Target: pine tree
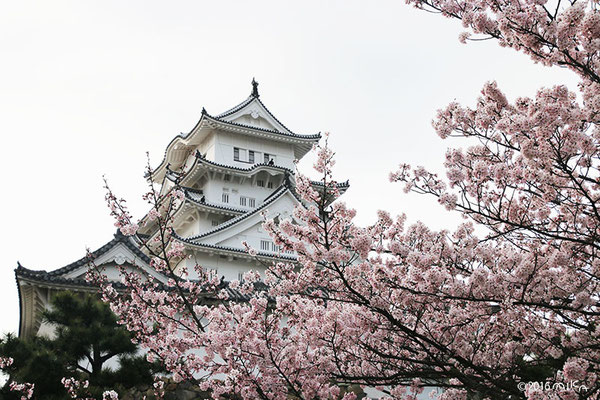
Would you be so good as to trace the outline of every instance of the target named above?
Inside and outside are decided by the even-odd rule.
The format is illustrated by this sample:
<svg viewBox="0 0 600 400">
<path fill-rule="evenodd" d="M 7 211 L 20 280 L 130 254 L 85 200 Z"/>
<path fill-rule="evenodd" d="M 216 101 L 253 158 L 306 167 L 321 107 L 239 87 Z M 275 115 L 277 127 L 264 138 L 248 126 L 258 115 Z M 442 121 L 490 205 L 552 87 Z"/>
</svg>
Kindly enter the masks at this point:
<svg viewBox="0 0 600 400">
<path fill-rule="evenodd" d="M 143 383 L 150 384 L 155 367 L 144 360 L 144 356 L 136 356 L 138 348 L 132 341 L 132 334 L 117 323 L 116 317 L 110 309 L 108 305 L 98 300 L 96 296 L 89 294 L 84 295 L 67 292 L 62 292 L 55 295 L 51 302 L 52 307 L 44 312 L 43 316 L 45 321 L 55 326 L 55 333 L 52 338 L 36 337 L 29 339 L 21 339 L 11 334 L 6 335 L 0 342 L 0 357 L 12 357 L 15 361 L 6 371 L 10 376 L 10 381 L 35 383 L 36 398 L 50 400 L 66 398 L 66 392 L 61 382 L 62 377 L 72 377 L 90 381 L 90 393 L 101 392 L 103 388 L 130 387 Z M 109 360 L 118 359 L 119 366 L 116 370 L 106 366 Z M 8 398 L 15 395 L 10 393 L 7 383 L 1 392 Z"/>
</svg>

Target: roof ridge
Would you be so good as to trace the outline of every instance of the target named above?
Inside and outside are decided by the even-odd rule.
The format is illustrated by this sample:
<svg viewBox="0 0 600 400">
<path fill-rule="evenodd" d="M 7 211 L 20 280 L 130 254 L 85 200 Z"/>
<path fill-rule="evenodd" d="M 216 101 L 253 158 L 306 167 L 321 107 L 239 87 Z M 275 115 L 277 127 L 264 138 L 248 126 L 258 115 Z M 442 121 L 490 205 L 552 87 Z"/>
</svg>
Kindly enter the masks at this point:
<svg viewBox="0 0 600 400">
<path fill-rule="evenodd" d="M 205 112 L 204 116 L 208 118 L 221 123 L 249 129 L 254 129 L 260 131 L 286 136 L 293 138 L 310 140 L 313 139 L 320 139 L 321 137 L 320 132 L 316 134 L 306 135 L 297 134 L 291 131 L 282 124 L 274 116 L 272 117 L 285 128 L 288 132 L 281 132 L 276 130 L 268 129 L 250 125 L 229 121 L 227 121 L 218 116 L 214 116 Z"/>
<path fill-rule="evenodd" d="M 349 187 L 349 179 L 345 180 L 347 181 L 341 182 L 335 182 L 336 187 Z M 311 180 L 310 183 L 314 185 L 323 186 L 324 186 L 324 183 L 320 181 L 315 180 Z"/>
<path fill-rule="evenodd" d="M 150 260 L 147 255 L 142 252 L 139 248 L 130 241 L 128 237 L 124 235 L 118 230 L 114 235 L 113 239 L 103 245 L 91 253 L 91 254 L 94 259 L 106 253 L 114 246 L 119 243 L 123 243 L 127 247 L 136 255 L 140 257 L 145 262 L 149 264 Z M 41 270 L 37 271 L 28 269 L 24 267 L 19 263 L 15 272 L 20 271 L 30 271 L 35 273 L 38 275 L 59 276 L 72 271 L 88 263 L 89 259 L 87 255 L 60 268 L 49 271 Z"/>
<path fill-rule="evenodd" d="M 275 116 L 266 106 L 257 96 L 256 98 L 257 100 L 269 115 L 278 123 L 285 129 L 292 134 L 297 135 L 283 124 L 282 122 L 278 120 Z"/>
<path fill-rule="evenodd" d="M 15 268 L 14 272 L 21 271 L 25 271 L 26 273 L 37 274 L 45 274 L 49 273 L 45 270 L 34 270 L 24 267 L 18 260 L 17 262 L 17 268 Z"/>
<path fill-rule="evenodd" d="M 191 242 L 184 238 L 178 235 L 174 236 L 179 240 L 188 243 L 195 246 L 202 247 L 210 248 L 219 249 L 241 253 L 248 254 L 246 250 L 244 249 L 227 246 L 223 246 L 203 243 L 197 243 Z M 289 260 L 296 261 L 297 257 L 291 255 L 287 255 L 281 254 L 275 255 L 271 253 L 267 253 L 262 251 L 257 251 L 257 255 L 260 256 L 272 258 L 286 259 Z"/>
<path fill-rule="evenodd" d="M 34 275 L 36 276 L 25 276 L 35 281 L 42 282 L 47 282 L 62 285 L 76 286 L 86 288 L 95 288 L 99 287 L 95 283 L 86 281 L 85 279 L 48 276 Z M 223 281 L 223 285 L 220 289 L 227 291 L 230 296 L 230 299 L 237 301 L 247 301 L 251 298 L 237 289 L 232 289 L 229 285 L 229 281 Z M 121 282 L 111 282 L 111 285 L 118 290 L 127 288 L 127 286 Z M 158 283 L 159 287 L 164 290 L 170 290 L 170 288 L 159 282 Z M 266 257 L 272 257 L 274 256 L 265 254 Z M 231 251 L 238 251 L 232 248 Z M 19 292 L 19 297 L 21 294 L 20 289 Z M 289 257 L 285 257 L 291 259 Z"/>
<path fill-rule="evenodd" d="M 251 95 L 246 99 L 237 105 L 224 112 L 219 114 L 215 117 L 220 118 L 221 118 L 232 114 L 238 111 L 247 105 L 254 100 L 255 97 Z"/>
<path fill-rule="evenodd" d="M 187 198 L 191 201 L 199 205 L 204 205 L 209 207 L 236 212 L 244 213 L 248 211 L 246 210 L 238 209 L 236 208 L 223 206 L 216 204 L 215 204 L 208 202 L 201 202 L 197 200 L 190 197 L 189 197 L 187 188 L 185 187 L 181 187 L 183 188 Z M 194 193 L 201 194 L 203 193 L 197 191 Z"/>
<path fill-rule="evenodd" d="M 237 105 L 224 112 L 212 117 L 219 119 L 233 114 L 242 109 L 255 100 L 259 103 L 269 116 L 285 129 L 289 133 L 293 135 L 299 135 L 295 133 L 280 121 L 269 109 L 260 99 L 259 96 L 254 94 L 254 91 L 249 97 Z"/>
</svg>

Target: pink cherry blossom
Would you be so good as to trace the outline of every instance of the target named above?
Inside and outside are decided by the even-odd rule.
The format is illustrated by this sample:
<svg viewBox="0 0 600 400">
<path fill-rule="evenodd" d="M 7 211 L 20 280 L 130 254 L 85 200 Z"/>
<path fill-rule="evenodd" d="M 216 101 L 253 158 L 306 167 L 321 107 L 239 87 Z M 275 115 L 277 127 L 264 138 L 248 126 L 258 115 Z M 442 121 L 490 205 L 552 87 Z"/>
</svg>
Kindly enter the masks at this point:
<svg viewBox="0 0 600 400">
<path fill-rule="evenodd" d="M 103 392 L 102 399 L 103 400 L 118 400 L 118 395 L 115 391 L 111 390 L 112 391 L 107 391 Z"/>
<path fill-rule="evenodd" d="M 338 399 L 347 386 L 376 388 L 389 398 L 414 399 L 427 385 L 442 388 L 439 399 L 496 398 L 564 399 L 598 398 L 600 359 L 598 291 L 600 287 L 600 43 L 600 16 L 596 2 L 549 3 L 545 0 L 407 0 L 410 4 L 459 20 L 468 31 L 460 36 L 461 42 L 489 38 L 525 54 L 543 65 L 569 67 L 582 81 L 576 90 L 561 85 L 539 89 L 535 95 L 510 101 L 495 81 L 486 83 L 472 108 L 453 102 L 438 112 L 432 127 L 442 139 L 453 137 L 466 145 L 447 150 L 443 175 L 403 163 L 389 178 L 402 183 L 406 191 L 433 197 L 447 210 L 460 213 L 466 222 L 449 230 L 434 231 L 422 223 L 406 225 L 406 218 L 381 211 L 372 225 L 360 227 L 354 222 L 356 211 L 337 199 L 340 194 L 334 175 L 334 153 L 327 143 L 314 146 L 319 186 L 297 171 L 294 190 L 302 201 L 290 217 L 277 222 L 264 213 L 263 228 L 281 249 L 295 252 L 294 262 L 283 258 L 246 273 L 242 281 L 223 282 L 218 274 L 199 265 L 192 267 L 197 278 L 189 279 L 180 264 L 187 249 L 173 233 L 173 218 L 185 195 L 177 185 L 163 194 L 152 186 L 144 197 L 155 212 L 134 223 L 124 202 L 107 189 L 107 204 L 122 234 L 135 235 L 139 226 L 154 226 L 154 237 L 138 238 L 154 269 L 168 276 L 164 285 L 121 267 L 122 283 L 118 290 L 102 277 L 102 270 L 93 265 L 88 277 L 101 288 L 103 297 L 148 353 L 148 360 L 159 360 L 177 381 L 193 381 L 216 398 L 228 396 L 245 399 Z M 539 375 L 541 385 L 518 386 Z M 586 387 L 586 393 L 569 386 L 571 379 Z M 257 251 L 242 244 L 251 256 Z M 356 394 L 344 393 L 343 398 L 352 399 Z"/>
</svg>

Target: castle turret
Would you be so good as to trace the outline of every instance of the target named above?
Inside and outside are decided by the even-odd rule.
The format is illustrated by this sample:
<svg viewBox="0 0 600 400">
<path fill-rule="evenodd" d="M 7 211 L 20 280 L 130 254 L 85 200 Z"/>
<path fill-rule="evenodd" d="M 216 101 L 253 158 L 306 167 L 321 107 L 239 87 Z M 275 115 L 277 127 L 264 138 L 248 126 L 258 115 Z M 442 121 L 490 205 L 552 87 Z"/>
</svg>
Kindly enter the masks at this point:
<svg viewBox="0 0 600 400">
<path fill-rule="evenodd" d="M 260 99 L 257 82 L 253 79 L 251 95 L 233 108 L 214 116 L 203 109 L 199 120 L 190 132 L 176 136 L 168 145 L 162 162 L 153 170 L 148 178 L 162 187 L 159 192 L 163 195 L 176 188 L 184 191 L 184 200 L 178 207 L 173 217 L 174 239 L 182 243 L 190 257 L 180 261 L 191 272 L 197 263 L 206 269 L 216 270 L 226 281 L 240 279 L 245 271 L 263 269 L 263 263 L 284 259 L 293 261 L 297 257 L 291 252 L 282 252 L 262 228 L 263 212 L 272 217 L 291 217 L 294 208 L 301 201 L 295 191 L 295 160 L 301 159 L 321 137 L 319 133 L 305 135 L 294 133 L 276 118 Z M 40 315 L 48 305 L 53 292 L 64 290 L 79 291 L 96 291 L 84 278 L 90 260 L 85 257 L 64 267 L 50 271 L 31 270 L 19 265 L 15 271 L 20 299 L 20 336 L 31 336 L 50 332 L 51 328 L 44 325 Z M 118 232 L 113 239 L 91 254 L 94 264 L 103 268 L 110 280 L 119 281 L 118 266 L 142 270 L 144 275 L 163 283 L 168 279 L 152 268 L 150 261 L 133 237 L 127 237 Z M 157 227 L 146 220 L 139 233 L 151 239 L 157 232 Z M 257 256 L 251 257 L 241 243 L 245 241 L 258 251 Z M 337 185 L 342 194 L 349 187 L 347 182 Z M 235 299 L 236 291 L 230 291 L 231 298 Z M 314 187 L 319 188 L 319 182 L 314 182 Z"/>
<path fill-rule="evenodd" d="M 272 216 L 290 217 L 299 200 L 295 192 L 295 160 L 301 159 L 321 138 L 320 134 L 296 134 L 276 118 L 260 99 L 257 82 L 253 79 L 251 95 L 234 107 L 214 117 L 203 108 L 199 121 L 189 133 L 177 135 L 167 146 L 164 159 L 152 173 L 151 180 L 162 185 L 161 191 L 163 195 L 177 186 L 185 192 L 185 200 L 175 214 L 174 225 L 177 240 L 184 244 L 191 258 L 184 260 L 189 271 L 195 263 L 216 271 L 226 280 L 239 279 L 245 271 L 259 267 L 253 258 L 248 255 L 241 242 L 246 242 L 258 251 L 258 259 L 296 259 L 292 252 L 282 252 L 261 228 L 263 211 Z M 144 233 L 153 236 L 152 228 L 148 227 Z M 348 184 L 339 186 L 344 191 Z"/>
</svg>

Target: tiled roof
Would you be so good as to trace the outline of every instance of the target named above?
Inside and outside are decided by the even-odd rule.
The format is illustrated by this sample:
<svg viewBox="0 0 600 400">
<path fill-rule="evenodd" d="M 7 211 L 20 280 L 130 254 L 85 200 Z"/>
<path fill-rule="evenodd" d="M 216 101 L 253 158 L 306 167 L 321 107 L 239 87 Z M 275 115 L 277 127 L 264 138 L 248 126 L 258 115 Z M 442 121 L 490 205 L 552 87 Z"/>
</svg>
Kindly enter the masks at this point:
<svg viewBox="0 0 600 400">
<path fill-rule="evenodd" d="M 212 208 L 227 211 L 238 214 L 242 214 L 248 212 L 248 210 L 242 209 L 238 209 L 233 207 L 229 207 L 207 202 L 206 200 L 202 201 L 202 197 L 204 196 L 202 192 L 197 190 L 185 187 L 182 187 L 182 191 L 183 190 L 187 199 L 191 201 L 192 203 L 200 205 L 208 208 Z"/>
<path fill-rule="evenodd" d="M 115 234 L 113 239 L 98 249 L 91 253 L 92 257 L 95 259 L 107 252 L 115 246 L 120 243 L 124 244 L 127 247 L 137 256 L 146 263 L 151 262 L 147 255 L 142 252 L 130 239 L 130 238 L 124 235 L 119 230 Z M 88 257 L 84 256 L 78 260 L 61 268 L 54 270 L 48 272 L 44 270 L 32 270 L 22 267 L 20 263 L 15 271 L 18 275 L 22 273 L 30 277 L 37 275 L 41 276 L 43 275 L 51 277 L 59 277 L 90 263 Z"/>
<path fill-rule="evenodd" d="M 340 182 L 336 183 L 336 187 L 339 188 L 347 188 L 350 186 L 349 181 L 349 180 L 344 181 L 346 182 Z M 323 182 L 317 181 L 311 181 L 311 184 L 315 186 L 319 186 L 323 187 L 324 186 Z"/>
<path fill-rule="evenodd" d="M 165 150 L 163 159 L 157 168 L 153 172 L 153 173 L 165 163 L 169 147 L 178 139 L 187 139 L 198 127 L 206 119 L 235 127 L 255 130 L 273 134 L 302 140 L 313 141 L 318 141 L 321 137 L 320 133 L 309 135 L 301 135 L 293 132 L 277 119 L 258 97 L 254 92 L 244 101 L 230 109 L 222 113 L 212 117 L 203 107 L 200 118 L 193 128 L 187 133 L 181 133 L 175 136 L 168 144 Z M 266 129 L 249 125 L 241 124 L 224 120 L 223 118 L 232 114 L 238 111 L 254 100 L 256 100 L 272 118 L 286 130 L 286 132 L 282 132 L 275 130 Z"/>
<path fill-rule="evenodd" d="M 54 276 L 44 271 L 36 271 L 25 268 L 18 262 L 18 267 L 14 270 L 18 281 L 19 278 L 27 278 L 28 280 L 53 285 L 84 289 L 93 289 L 98 288 L 98 286 L 83 279 L 79 278 L 65 278 L 61 276 Z M 226 291 L 230 299 L 236 301 L 248 301 L 251 297 L 238 290 L 229 287 L 229 282 L 223 281 L 220 286 L 220 288 Z M 120 282 L 111 282 L 111 283 L 115 289 L 126 289 L 126 286 Z M 266 285 L 261 282 L 257 282 L 254 287 L 259 289 L 263 288 L 266 289 Z M 163 290 L 170 290 L 170 288 L 163 284 L 158 283 L 158 287 Z"/>
<path fill-rule="evenodd" d="M 252 95 L 237 105 L 226 111 L 214 117 L 221 119 L 219 118 L 222 118 L 230 115 L 240 110 L 253 101 L 255 97 Z"/>
<path fill-rule="evenodd" d="M 268 129 L 250 125 L 227 121 L 218 117 L 210 115 L 205 110 L 203 115 L 209 119 L 223 124 L 255 130 L 273 134 L 285 136 L 293 138 L 305 140 L 316 141 L 322 137 L 320 133 L 309 135 L 302 135 L 291 132 L 292 131 L 283 132 L 271 129 Z M 284 124 L 279 123 L 284 127 Z"/>
<path fill-rule="evenodd" d="M 242 172 L 251 172 L 256 169 L 265 168 L 279 170 L 289 173 L 293 175 L 294 171 L 286 167 L 276 165 L 272 165 L 265 163 L 259 163 L 255 164 L 248 168 L 242 168 L 238 167 L 214 162 L 207 159 L 202 156 L 199 151 L 196 151 L 196 157 L 200 162 L 211 166 L 218 167 L 224 169 Z"/>
<path fill-rule="evenodd" d="M 66 278 L 60 275 L 56 275 L 45 271 L 31 270 L 24 267 L 18 262 L 18 266 L 15 270 L 15 274 L 18 282 L 18 278 L 27 278 L 27 279 L 39 282 L 46 282 L 55 284 L 72 286 L 83 287 L 95 287 L 95 285 L 81 278 Z"/>
<path fill-rule="evenodd" d="M 191 245 L 197 247 L 208 249 L 221 250 L 227 252 L 232 252 L 241 254 L 248 255 L 248 253 L 245 249 L 232 247 L 228 246 L 224 246 L 193 242 L 186 239 L 175 234 L 174 237 L 179 240 L 183 242 Z M 278 254 L 267 252 L 257 251 L 257 256 L 277 260 L 285 260 L 294 262 L 297 261 L 297 257 L 294 255 L 282 253 L 276 253 Z"/>
<path fill-rule="evenodd" d="M 228 110 L 214 117 L 218 119 L 234 114 L 248 105 L 253 101 L 256 100 L 273 120 L 274 120 L 286 130 L 289 134 L 296 135 L 280 121 L 274 115 L 259 98 L 260 96 L 258 92 L 258 83 L 253 79 L 252 83 L 253 89 L 250 96 L 245 100 L 239 104 Z M 320 133 L 319 136 L 320 139 Z"/>
</svg>

